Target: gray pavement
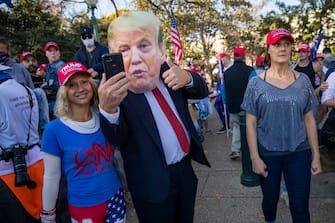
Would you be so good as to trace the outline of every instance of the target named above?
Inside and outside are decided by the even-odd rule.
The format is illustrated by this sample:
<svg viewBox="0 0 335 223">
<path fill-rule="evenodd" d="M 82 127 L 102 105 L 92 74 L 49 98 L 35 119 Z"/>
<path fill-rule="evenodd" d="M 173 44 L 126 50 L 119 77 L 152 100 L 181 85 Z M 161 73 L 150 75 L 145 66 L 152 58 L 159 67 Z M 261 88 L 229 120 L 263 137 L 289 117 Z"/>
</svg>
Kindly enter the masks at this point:
<svg viewBox="0 0 335 223">
<path fill-rule="evenodd" d="M 213 133 L 204 133 L 205 139 L 203 143 L 207 156 L 213 168 L 208 168 L 193 162 L 193 166 L 195 170 L 199 180 L 194 219 L 194 223 L 262 223 L 264 219 L 261 208 L 261 194 L 260 187 L 246 187 L 240 184 L 241 166 L 241 160 L 232 161 L 228 156 L 230 152 L 230 138 L 223 134 L 215 134 L 216 130 L 220 128 L 219 118 L 215 112 L 209 119 L 209 125 Z M 310 204 L 311 223 L 335 223 L 335 172 L 328 172 L 312 177 Z M 277 223 L 290 223 L 291 221 L 289 209 L 282 198 L 278 204 L 277 219 Z M 130 203 L 127 209 L 127 223 L 138 223 L 135 212 Z M 327 167 L 327 171 L 332 170 Z"/>
</svg>

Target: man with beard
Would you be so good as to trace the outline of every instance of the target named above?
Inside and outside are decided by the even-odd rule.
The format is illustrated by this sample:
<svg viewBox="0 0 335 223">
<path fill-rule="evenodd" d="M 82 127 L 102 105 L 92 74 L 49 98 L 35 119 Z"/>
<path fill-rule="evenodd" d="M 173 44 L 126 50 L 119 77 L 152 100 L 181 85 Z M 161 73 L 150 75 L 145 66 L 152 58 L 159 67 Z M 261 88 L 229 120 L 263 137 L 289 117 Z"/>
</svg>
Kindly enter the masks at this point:
<svg viewBox="0 0 335 223">
<path fill-rule="evenodd" d="M 31 76 L 33 83 L 36 88 L 41 86 L 43 84 L 45 77 L 38 75 L 37 71 L 38 69 L 38 64 L 36 56 L 31 52 L 29 51 L 23 51 L 20 56 L 20 62 L 29 72 Z"/>
<path fill-rule="evenodd" d="M 31 78 L 35 88 L 34 87 L 33 91 L 37 99 L 39 110 L 39 126 L 38 124 L 39 133 L 42 134 L 46 125 L 49 121 L 49 114 L 48 101 L 45 92 L 40 88 L 41 86 L 44 82 L 45 76 L 39 75 L 39 74 L 43 73 L 38 69 L 40 69 L 44 66 L 38 66 L 37 59 L 35 55 L 31 52 L 29 51 L 25 51 L 21 53 L 20 58 L 20 62 L 29 72 L 31 76 Z M 46 66 L 45 69 L 46 71 Z"/>
</svg>

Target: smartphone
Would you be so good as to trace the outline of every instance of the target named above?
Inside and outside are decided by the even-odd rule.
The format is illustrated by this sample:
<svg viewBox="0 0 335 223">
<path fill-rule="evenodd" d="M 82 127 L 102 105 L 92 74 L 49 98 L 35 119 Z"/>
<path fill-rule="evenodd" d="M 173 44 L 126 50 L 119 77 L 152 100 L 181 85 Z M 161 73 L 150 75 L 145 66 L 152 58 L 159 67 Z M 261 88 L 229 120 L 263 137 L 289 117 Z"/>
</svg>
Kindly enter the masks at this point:
<svg viewBox="0 0 335 223">
<path fill-rule="evenodd" d="M 123 58 L 121 53 L 117 52 L 118 53 L 111 53 L 102 55 L 102 59 L 103 63 L 104 71 L 106 75 L 107 80 L 108 79 L 113 76 L 121 72 L 124 72 L 124 67 Z"/>
</svg>

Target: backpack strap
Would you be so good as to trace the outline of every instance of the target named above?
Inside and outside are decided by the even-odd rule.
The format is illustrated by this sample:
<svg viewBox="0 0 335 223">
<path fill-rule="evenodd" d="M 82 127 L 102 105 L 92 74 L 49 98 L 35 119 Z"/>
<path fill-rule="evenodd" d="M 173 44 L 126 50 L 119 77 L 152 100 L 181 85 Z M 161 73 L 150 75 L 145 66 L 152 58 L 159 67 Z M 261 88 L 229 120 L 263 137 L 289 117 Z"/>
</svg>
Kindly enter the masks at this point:
<svg viewBox="0 0 335 223">
<path fill-rule="evenodd" d="M 12 78 L 9 74 L 5 73 L 1 73 L 0 76 L 0 84 L 8 80 L 8 79 L 12 79 Z"/>
</svg>

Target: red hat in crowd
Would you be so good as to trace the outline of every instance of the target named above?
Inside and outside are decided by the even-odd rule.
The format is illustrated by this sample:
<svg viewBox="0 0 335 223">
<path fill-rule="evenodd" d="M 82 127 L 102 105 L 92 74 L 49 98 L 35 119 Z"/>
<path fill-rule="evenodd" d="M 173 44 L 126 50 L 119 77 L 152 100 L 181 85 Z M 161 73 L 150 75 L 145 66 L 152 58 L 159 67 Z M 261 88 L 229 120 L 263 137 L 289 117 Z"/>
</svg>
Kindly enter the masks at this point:
<svg viewBox="0 0 335 223">
<path fill-rule="evenodd" d="M 324 60 L 324 56 L 321 54 L 316 54 L 314 58 L 313 57 L 313 61 L 320 59 Z"/>
<path fill-rule="evenodd" d="M 47 72 L 47 65 L 46 64 L 42 64 L 38 66 L 38 69 L 40 69 L 46 72 Z"/>
<path fill-rule="evenodd" d="M 58 50 L 60 50 L 60 49 L 59 45 L 55 42 L 51 42 L 53 41 L 46 43 L 44 47 L 44 48 L 45 53 L 50 47 L 54 47 Z"/>
<path fill-rule="evenodd" d="M 220 53 L 219 56 L 220 60 L 221 59 L 227 56 L 229 54 L 224 53 Z"/>
<path fill-rule="evenodd" d="M 189 66 L 191 67 L 184 68 L 187 70 L 193 72 L 201 72 L 201 68 L 199 67 L 197 67 L 193 65 Z"/>
<path fill-rule="evenodd" d="M 298 52 L 301 51 L 306 52 L 310 52 L 310 48 L 308 44 L 300 44 L 298 48 Z"/>
<path fill-rule="evenodd" d="M 34 56 L 32 57 L 36 58 L 34 54 L 32 52 L 28 51 L 23 51 L 20 56 L 20 63 L 26 58 L 24 57 L 30 56 Z"/>
<path fill-rule="evenodd" d="M 260 56 L 256 58 L 256 62 L 255 62 L 257 67 L 263 66 L 264 60 L 265 58 L 262 56 Z"/>
<path fill-rule="evenodd" d="M 234 56 L 234 58 L 237 58 L 245 56 L 246 53 L 245 52 L 244 48 L 236 48 L 233 50 Z"/>
<path fill-rule="evenodd" d="M 82 64 L 78 62 L 69 62 L 60 67 L 58 71 L 58 76 L 59 84 L 61 85 L 65 85 L 69 79 L 71 77 L 76 74 L 80 73 L 85 74 L 90 77 L 91 75 L 87 70 L 87 68 Z"/>
<path fill-rule="evenodd" d="M 278 28 L 269 31 L 267 36 L 266 45 L 267 49 L 269 46 L 270 45 L 272 45 L 276 43 L 281 39 L 285 37 L 288 37 L 291 43 L 294 43 L 294 38 L 291 33 L 287 30 L 283 28 Z"/>
<path fill-rule="evenodd" d="M 201 67 L 196 67 L 195 70 L 195 72 L 199 73 L 203 71 L 202 70 Z"/>
</svg>

